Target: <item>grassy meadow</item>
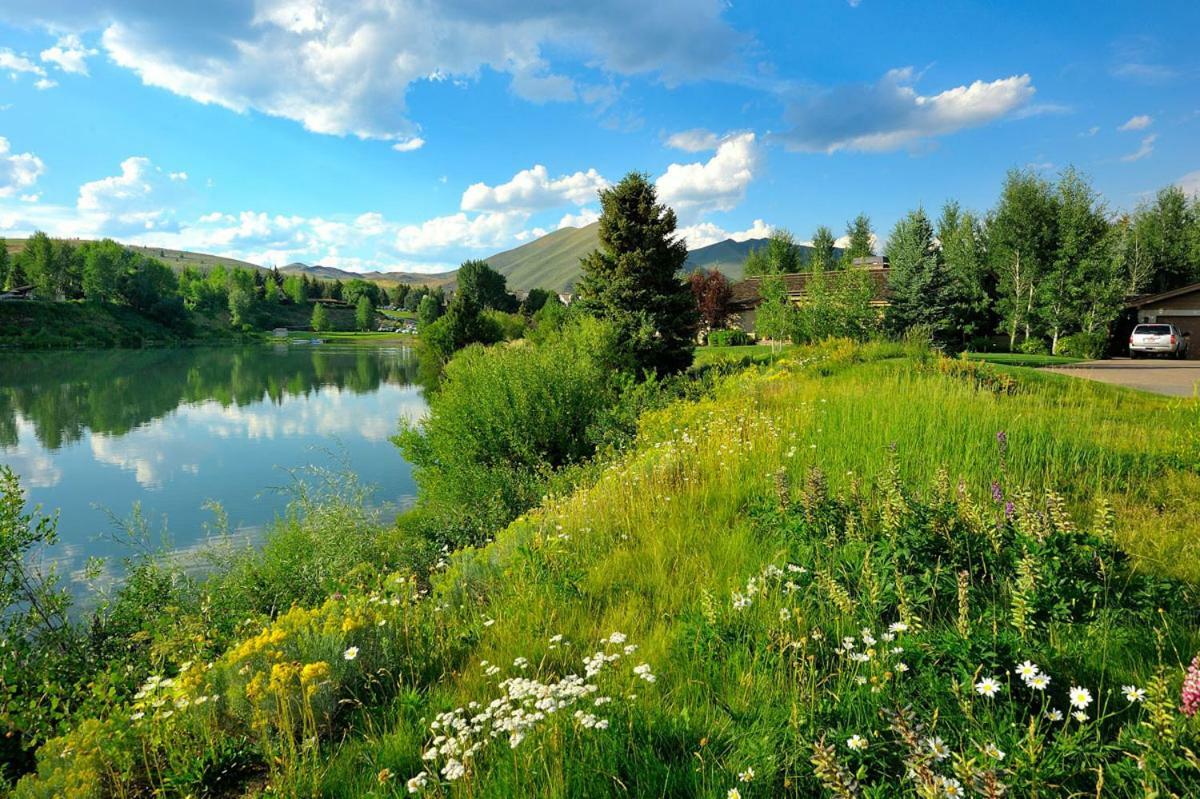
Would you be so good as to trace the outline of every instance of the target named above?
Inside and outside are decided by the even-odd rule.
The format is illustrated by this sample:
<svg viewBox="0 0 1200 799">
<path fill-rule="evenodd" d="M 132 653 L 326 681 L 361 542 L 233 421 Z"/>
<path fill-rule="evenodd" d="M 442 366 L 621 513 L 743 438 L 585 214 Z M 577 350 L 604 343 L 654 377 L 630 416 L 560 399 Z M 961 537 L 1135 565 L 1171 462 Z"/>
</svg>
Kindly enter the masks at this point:
<svg viewBox="0 0 1200 799">
<path fill-rule="evenodd" d="M 645 413 L 633 446 L 580 468 L 575 487 L 548 497 L 480 547 L 439 554 L 428 566 L 348 569 L 330 596 L 241 622 L 228 646 L 205 641 L 200 618 L 180 619 L 155 635 L 153 672 L 131 676 L 139 690 L 42 747 L 35 774 L 16 784 L 13 796 L 570 796 L 1188 796 L 1200 791 L 1199 722 L 1177 710 L 1184 671 L 1198 645 L 1194 585 L 1200 577 L 1195 500 L 1200 488 L 1200 405 L 1028 370 L 947 359 L 905 345 L 834 343 L 773 353 L 711 353 L 696 368 L 721 374 L 710 393 Z"/>
</svg>

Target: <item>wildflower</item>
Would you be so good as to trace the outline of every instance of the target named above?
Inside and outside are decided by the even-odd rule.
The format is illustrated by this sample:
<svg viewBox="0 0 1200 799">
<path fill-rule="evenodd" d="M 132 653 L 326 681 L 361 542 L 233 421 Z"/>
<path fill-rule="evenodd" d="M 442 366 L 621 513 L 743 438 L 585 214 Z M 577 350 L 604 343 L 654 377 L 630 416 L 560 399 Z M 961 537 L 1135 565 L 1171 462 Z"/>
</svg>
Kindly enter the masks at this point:
<svg viewBox="0 0 1200 799">
<path fill-rule="evenodd" d="M 738 774 L 738 778 L 739 782 L 747 783 L 752 782 L 756 775 L 754 770 L 751 766 Z"/>
<path fill-rule="evenodd" d="M 976 692 L 980 695 L 988 698 L 992 698 L 1000 692 L 1001 688 L 1000 684 L 993 677 L 986 677 L 975 684 Z"/>
<path fill-rule="evenodd" d="M 861 631 L 861 635 L 864 646 L 872 646 L 877 642 L 868 628 L 863 628 Z"/>
<path fill-rule="evenodd" d="M 625 643 L 626 639 L 626 635 L 619 632 L 613 632 L 607 640 L 607 643 L 618 645 Z"/>
<path fill-rule="evenodd" d="M 1081 710 L 1077 710 L 1072 712 L 1072 717 L 1077 721 L 1081 723 L 1088 721 L 1089 717 L 1086 713 Z"/>
<path fill-rule="evenodd" d="M 999 503 L 1003 501 L 1003 492 L 999 482 L 993 481 L 991 485 L 991 495 L 994 502 Z"/>
<path fill-rule="evenodd" d="M 406 785 L 408 793 L 413 794 L 420 793 L 426 787 L 427 781 L 427 772 L 421 772 L 407 781 Z"/>
<path fill-rule="evenodd" d="M 1194 716 L 1200 707 L 1200 655 L 1197 655 L 1191 662 L 1181 689 L 1181 712 L 1190 717 Z"/>
<path fill-rule="evenodd" d="M 654 683 L 656 680 L 656 676 L 651 672 L 651 668 L 648 663 L 642 663 L 633 669 L 633 673 L 648 683 Z"/>
<path fill-rule="evenodd" d="M 441 772 L 446 779 L 450 781 L 454 781 L 465 775 L 465 768 L 462 763 L 454 759 L 450 759 L 446 763 Z"/>
<path fill-rule="evenodd" d="M 889 627 L 889 632 L 896 634 L 906 632 L 908 629 L 908 625 L 903 622 L 893 622 Z"/>
<path fill-rule="evenodd" d="M 1044 673 L 1039 673 L 1026 681 L 1027 686 L 1034 690 L 1043 691 L 1047 688 L 1050 681 L 1050 677 Z"/>
<path fill-rule="evenodd" d="M 356 659 L 359 653 L 359 647 L 351 646 L 345 650 L 343 655 L 344 659 L 348 661 L 352 661 Z"/>
<path fill-rule="evenodd" d="M 861 751 L 866 749 L 868 745 L 867 739 L 856 733 L 846 740 L 847 747 L 853 751 Z"/>
<path fill-rule="evenodd" d="M 904 662 L 900 662 L 896 664 L 895 669 L 898 673 L 905 673 L 910 670 L 908 665 Z"/>
<path fill-rule="evenodd" d="M 726 795 L 726 799 L 742 799 L 740 791 L 736 787 L 729 789 Z"/>
<path fill-rule="evenodd" d="M 988 743 L 983 749 L 983 753 L 997 760 L 1003 760 L 1006 755 L 1003 751 L 999 749 L 995 743 Z"/>
<path fill-rule="evenodd" d="M 752 601 L 750 597 L 746 595 L 736 592 L 732 592 L 732 605 L 734 609 L 739 611 L 743 610 L 751 605 Z"/>
<path fill-rule="evenodd" d="M 943 795 L 949 799 L 958 799 L 965 796 L 965 792 L 959 780 L 943 776 L 940 780 Z"/>
<path fill-rule="evenodd" d="M 790 620 L 791 616 L 791 611 L 787 608 L 780 608 L 779 613 L 779 619 L 781 623 L 785 623 Z"/>
<path fill-rule="evenodd" d="M 519 669 L 524 670 L 529 666 L 527 658 L 523 657 L 518 657 L 514 659 L 513 664 L 514 667 Z"/>
<path fill-rule="evenodd" d="M 1036 676 L 1040 673 L 1039 667 L 1028 660 L 1026 660 L 1015 668 L 1015 673 L 1023 679 L 1027 684 Z"/>
<path fill-rule="evenodd" d="M 382 768 L 377 775 L 377 781 L 381 784 L 385 784 L 393 778 L 393 774 L 389 768 Z"/>
<path fill-rule="evenodd" d="M 1089 690 L 1085 688 L 1077 686 L 1073 686 L 1069 692 L 1069 697 L 1071 706 L 1080 710 L 1086 709 L 1092 703 L 1093 698 Z"/>
<path fill-rule="evenodd" d="M 1056 722 L 1058 721 L 1062 721 L 1064 717 L 1062 711 L 1052 708 L 1046 712 L 1045 716 L 1048 720 Z"/>
<path fill-rule="evenodd" d="M 951 752 L 940 737 L 934 737 L 925 739 L 925 746 L 929 749 L 932 756 L 936 761 L 942 761 L 950 757 Z"/>
<path fill-rule="evenodd" d="M 144 712 L 139 711 L 134 713 L 130 716 L 131 720 L 135 721 L 139 720 L 145 716 Z"/>
<path fill-rule="evenodd" d="M 1143 701 L 1146 694 L 1145 690 L 1132 685 L 1125 685 L 1122 689 L 1123 695 L 1129 703 L 1138 703 Z"/>
<path fill-rule="evenodd" d="M 491 618 L 486 618 L 483 623 L 483 627 L 489 627 L 495 624 L 495 620 Z"/>
</svg>

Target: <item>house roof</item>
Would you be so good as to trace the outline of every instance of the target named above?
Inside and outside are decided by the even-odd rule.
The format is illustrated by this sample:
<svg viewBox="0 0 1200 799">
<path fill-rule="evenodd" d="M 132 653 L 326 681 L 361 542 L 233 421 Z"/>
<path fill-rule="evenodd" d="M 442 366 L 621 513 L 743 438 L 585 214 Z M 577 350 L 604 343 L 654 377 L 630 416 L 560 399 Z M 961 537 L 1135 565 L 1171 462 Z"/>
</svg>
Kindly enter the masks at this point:
<svg viewBox="0 0 1200 799">
<path fill-rule="evenodd" d="M 731 295 L 730 305 L 736 309 L 747 309 L 756 306 L 760 301 L 759 289 L 762 281 L 762 277 L 751 277 L 734 284 L 731 288 Z M 888 277 L 890 270 L 886 267 L 871 267 L 864 270 L 869 276 L 874 285 L 876 301 L 886 301 L 888 296 Z M 787 293 L 792 297 L 797 297 L 803 294 L 813 273 L 789 273 L 782 275 Z M 833 277 L 844 274 L 844 270 L 825 271 L 825 275 Z"/>
<path fill-rule="evenodd" d="M 1200 283 L 1195 283 L 1188 285 L 1156 294 L 1146 295 L 1139 295 L 1127 300 L 1126 307 L 1130 309 L 1141 308 L 1188 294 L 1200 292 Z"/>
</svg>

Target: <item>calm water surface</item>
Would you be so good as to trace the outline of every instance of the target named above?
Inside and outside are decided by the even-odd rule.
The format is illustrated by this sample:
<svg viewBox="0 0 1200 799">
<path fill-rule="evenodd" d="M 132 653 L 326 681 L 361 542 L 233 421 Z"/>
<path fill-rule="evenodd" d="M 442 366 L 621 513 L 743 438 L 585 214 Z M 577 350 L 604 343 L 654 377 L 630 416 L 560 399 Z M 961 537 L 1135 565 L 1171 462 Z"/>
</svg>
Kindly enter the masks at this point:
<svg viewBox="0 0 1200 799">
<path fill-rule="evenodd" d="M 32 503 L 60 512 L 60 543 L 50 555 L 65 573 L 77 575 L 89 556 L 107 558 L 109 575 L 131 551 L 129 543 L 120 539 L 112 517 L 128 518 L 138 503 L 158 545 L 165 528 L 170 547 L 185 552 L 204 542 L 216 518 L 204 505 L 218 500 L 237 534 L 251 539 L 288 504 L 288 496 L 277 489 L 292 482 L 288 471 L 310 466 L 353 471 L 363 483 L 376 486 L 375 501 L 387 511 L 404 506 L 415 493 L 409 466 L 389 439 L 401 418 L 419 418 L 426 406 L 416 383 L 417 361 L 410 348 L 282 346 L 245 348 L 82 351 L 37 353 L 0 352 L 0 461 L 17 471 Z"/>
</svg>

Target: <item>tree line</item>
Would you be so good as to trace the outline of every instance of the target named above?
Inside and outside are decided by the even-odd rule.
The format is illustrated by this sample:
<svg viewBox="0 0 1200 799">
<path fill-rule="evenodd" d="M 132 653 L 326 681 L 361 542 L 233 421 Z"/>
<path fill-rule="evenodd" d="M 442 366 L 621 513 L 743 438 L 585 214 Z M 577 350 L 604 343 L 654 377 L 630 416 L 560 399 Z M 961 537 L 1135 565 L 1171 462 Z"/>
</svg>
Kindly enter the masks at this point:
<svg viewBox="0 0 1200 799">
<path fill-rule="evenodd" d="M 839 253 L 830 228 L 819 226 L 810 245 L 799 245 L 787 230 L 778 230 L 745 260 L 745 275 L 762 277 L 756 331 L 765 338 L 803 340 L 879 329 L 897 336 L 917 326 L 927 329 L 938 344 L 953 349 L 989 347 L 997 335 L 1013 350 L 1074 354 L 1100 356 L 1129 296 L 1163 291 L 1200 281 L 1200 195 L 1190 199 L 1178 186 L 1166 187 L 1132 211 L 1113 213 L 1081 172 L 1069 167 L 1052 181 L 1030 170 L 1010 170 L 995 206 L 982 215 L 963 208 L 956 200 L 946 201 L 935 221 L 922 207 L 911 210 L 895 224 L 882 251 L 890 263 L 887 307 L 874 326 L 867 312 L 875 288 L 846 268 L 857 258 L 876 255 L 870 219 L 863 213 L 847 224 L 847 246 Z M 799 303 L 789 303 L 781 274 L 813 272 Z M 718 329 L 727 317 L 718 309 L 704 314 L 706 325 Z M 706 297 L 696 294 L 703 310 Z"/>
</svg>

